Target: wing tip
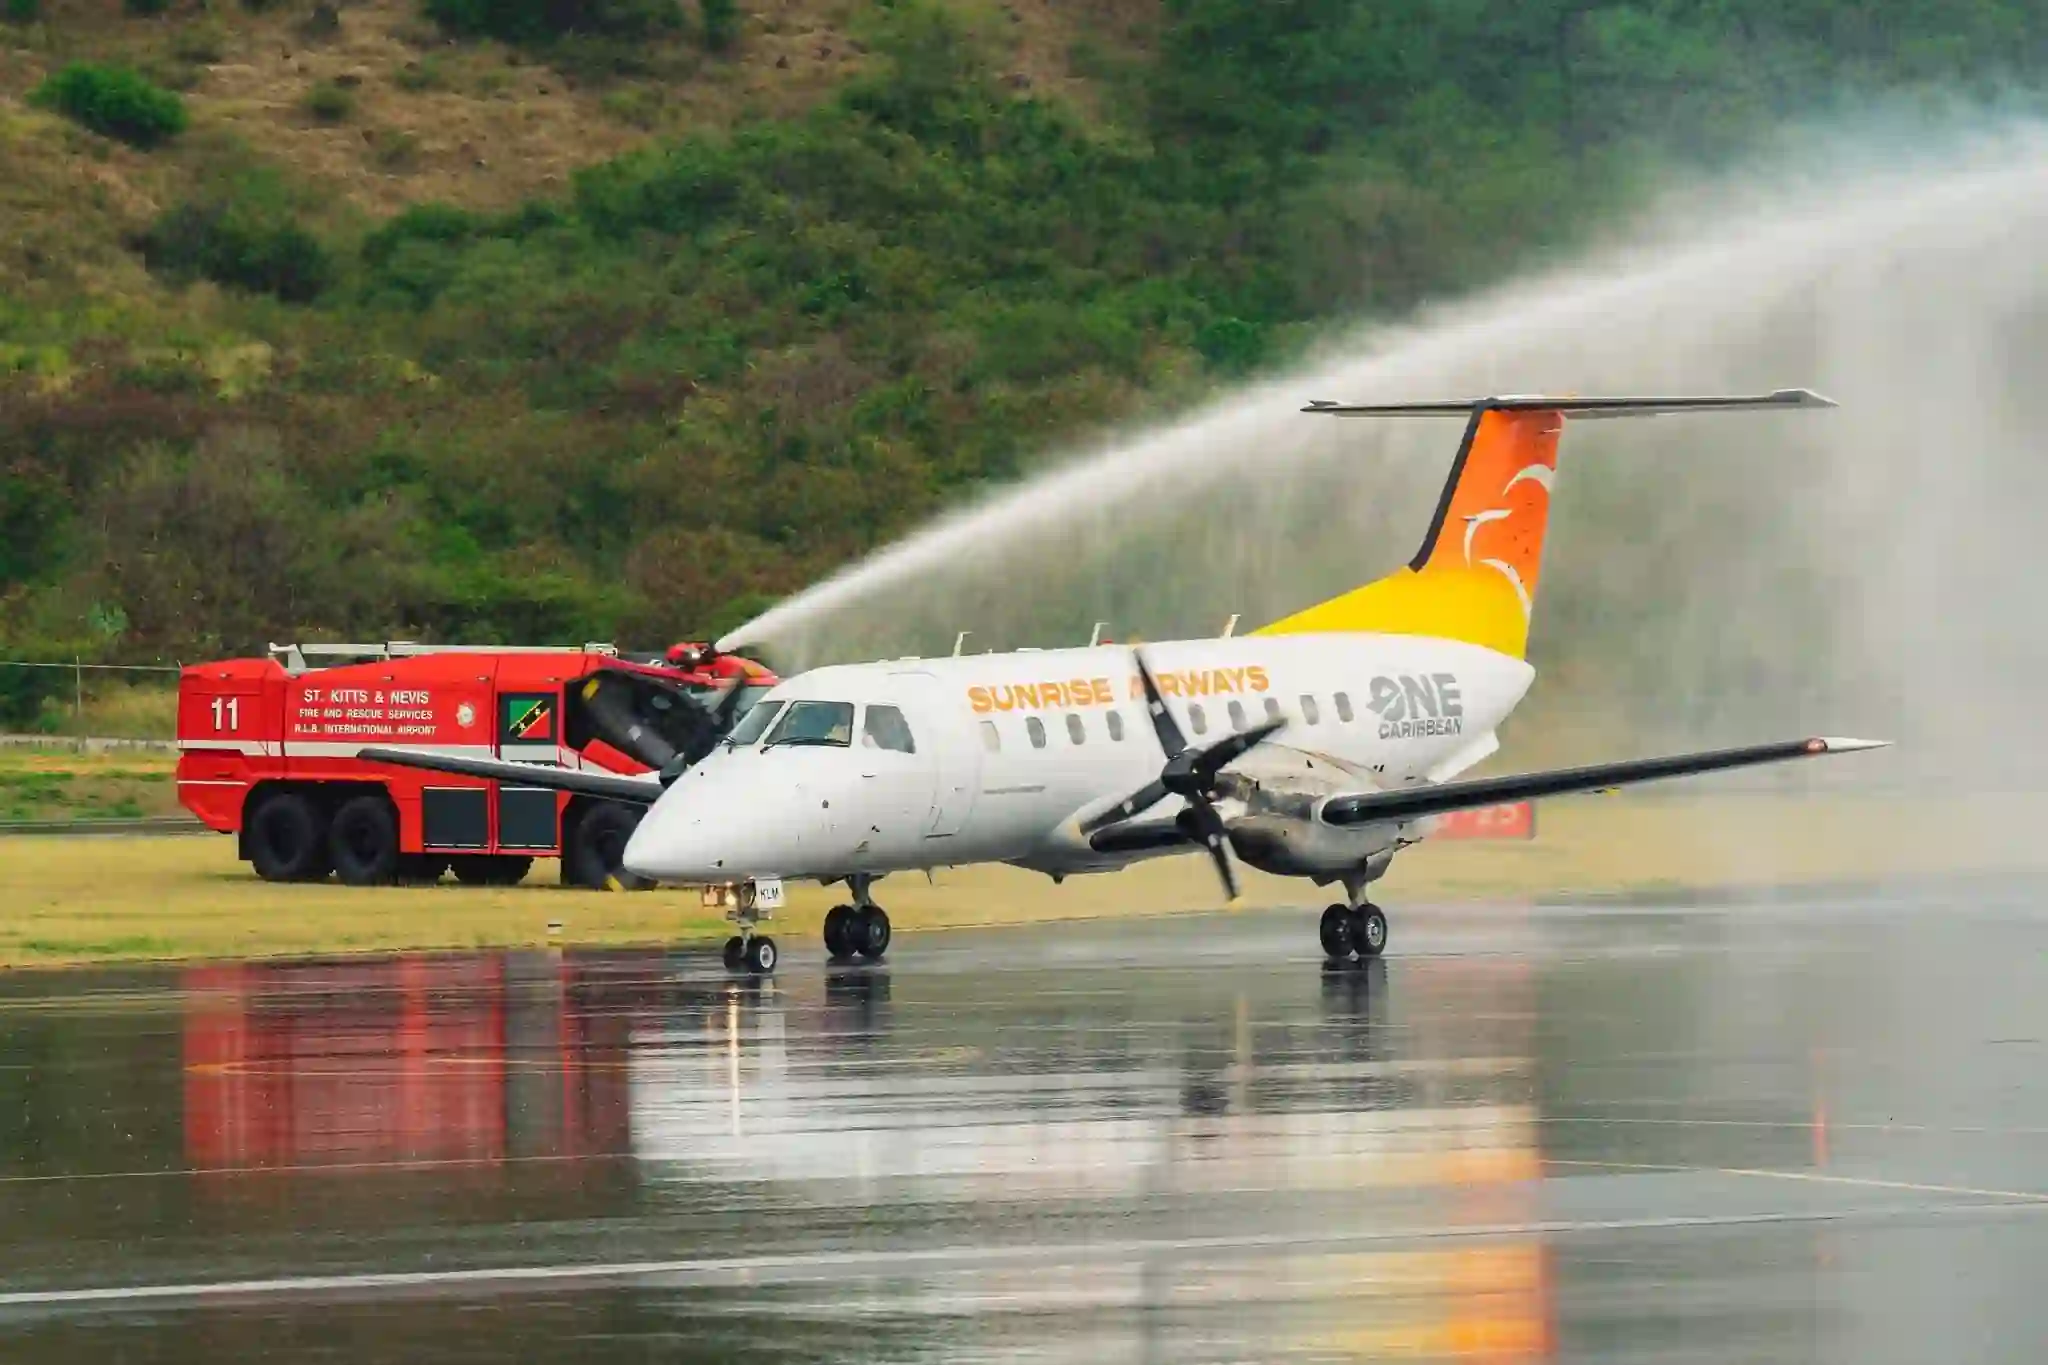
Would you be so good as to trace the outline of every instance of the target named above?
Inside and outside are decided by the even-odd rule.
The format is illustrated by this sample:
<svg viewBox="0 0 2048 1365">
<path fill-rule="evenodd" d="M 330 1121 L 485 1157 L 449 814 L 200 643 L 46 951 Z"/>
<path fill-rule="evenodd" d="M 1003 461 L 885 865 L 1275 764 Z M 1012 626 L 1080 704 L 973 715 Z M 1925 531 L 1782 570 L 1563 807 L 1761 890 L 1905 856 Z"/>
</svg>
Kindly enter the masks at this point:
<svg viewBox="0 0 2048 1365">
<path fill-rule="evenodd" d="M 1846 737 L 1814 737 L 1807 741 L 1808 751 L 1814 754 L 1855 752 L 1889 747 L 1893 742 L 1889 740 Z"/>
</svg>

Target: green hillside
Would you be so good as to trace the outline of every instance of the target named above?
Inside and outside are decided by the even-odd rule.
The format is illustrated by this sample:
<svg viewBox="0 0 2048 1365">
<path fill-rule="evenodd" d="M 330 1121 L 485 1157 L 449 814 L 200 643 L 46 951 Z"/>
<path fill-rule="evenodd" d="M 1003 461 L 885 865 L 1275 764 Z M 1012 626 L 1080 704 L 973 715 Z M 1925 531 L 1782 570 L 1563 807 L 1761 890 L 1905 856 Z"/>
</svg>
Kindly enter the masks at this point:
<svg viewBox="0 0 2048 1365">
<path fill-rule="evenodd" d="M 356 0 L 0 0 L 0 653 L 124 659 L 246 650 L 285 636 L 662 640 L 721 628 L 1092 427 L 1178 406 L 1297 352 L 1324 326 L 1468 289 L 1573 242 L 1673 159 L 1709 163 L 1736 154 L 1784 117 L 1899 91 L 1984 98 L 2028 90 L 2048 66 L 2048 10 L 2026 0 L 1730 0 L 1596 5 L 1570 0 L 1114 0 L 1091 6 L 925 0 Z M 0 677 L 15 722 L 33 714 L 38 683 Z"/>
</svg>

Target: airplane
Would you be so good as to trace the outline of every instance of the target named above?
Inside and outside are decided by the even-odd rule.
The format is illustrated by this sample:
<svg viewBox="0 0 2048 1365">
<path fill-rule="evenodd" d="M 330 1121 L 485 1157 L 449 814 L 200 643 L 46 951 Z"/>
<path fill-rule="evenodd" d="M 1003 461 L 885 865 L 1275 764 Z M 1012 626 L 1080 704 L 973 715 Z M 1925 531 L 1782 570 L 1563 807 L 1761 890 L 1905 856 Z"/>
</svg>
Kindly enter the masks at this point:
<svg viewBox="0 0 2048 1365">
<path fill-rule="evenodd" d="M 998 861 L 1063 879 L 1161 856 L 1205 851 L 1231 901 L 1239 896 L 1233 861 L 1345 891 L 1320 917 L 1319 942 L 1330 959 L 1382 955 L 1389 923 L 1366 889 L 1449 812 L 1884 746 L 1888 741 L 1817 737 L 1504 776 L 1462 777 L 1498 749 L 1497 731 L 1535 679 L 1525 658 L 1565 420 L 1835 407 L 1808 389 L 1755 395 L 1663 398 L 1506 396 L 1442 402 L 1307 405 L 1306 414 L 1351 418 L 1465 415 L 1465 434 L 1419 552 L 1393 573 L 1241 636 L 829 665 L 789 678 L 759 699 L 699 763 L 632 778 L 459 757 L 366 748 L 363 759 L 575 791 L 649 807 L 625 849 L 624 867 L 645 879 L 723 889 L 738 931 L 726 945 L 727 965 L 771 972 L 778 950 L 757 928 L 756 900 L 778 900 L 784 879 L 846 885 L 852 899 L 827 913 L 824 940 L 833 959 L 884 956 L 893 931 L 871 888 L 884 875 Z"/>
</svg>

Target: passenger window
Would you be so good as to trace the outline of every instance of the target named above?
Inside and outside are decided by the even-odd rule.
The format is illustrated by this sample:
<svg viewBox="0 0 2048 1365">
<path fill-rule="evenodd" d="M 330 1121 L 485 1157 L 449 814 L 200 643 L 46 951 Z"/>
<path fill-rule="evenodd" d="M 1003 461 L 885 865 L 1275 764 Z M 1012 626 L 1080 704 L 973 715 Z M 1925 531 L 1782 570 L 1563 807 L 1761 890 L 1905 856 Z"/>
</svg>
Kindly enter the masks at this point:
<svg viewBox="0 0 2048 1365">
<path fill-rule="evenodd" d="M 1314 696 L 1304 695 L 1300 698 L 1300 706 L 1305 723 L 1311 726 L 1319 724 L 1319 708 Z"/>
<path fill-rule="evenodd" d="M 1046 731 L 1042 722 L 1038 717 L 1034 716 L 1027 719 L 1026 725 L 1028 736 L 1033 747 L 1039 749 L 1046 748 Z"/>
<path fill-rule="evenodd" d="M 1192 730 L 1197 736 L 1206 734 L 1208 726 L 1203 706 L 1194 703 L 1189 709 Z"/>
<path fill-rule="evenodd" d="M 1353 712 L 1348 694 L 1343 692 L 1337 692 L 1334 698 L 1339 720 L 1345 723 L 1350 723 L 1353 719 Z"/>
<path fill-rule="evenodd" d="M 855 707 L 848 703 L 820 701 L 796 701 L 790 705 L 769 735 L 766 748 L 788 745 L 818 745 L 834 747 L 850 747 Z"/>
<path fill-rule="evenodd" d="M 1268 721 L 1278 721 L 1282 719 L 1282 712 L 1281 707 L 1277 699 L 1269 696 L 1265 698 L 1264 705 Z"/>
<path fill-rule="evenodd" d="M 1078 746 L 1085 742 L 1085 731 L 1082 717 L 1077 713 L 1069 713 L 1066 718 L 1066 724 L 1071 744 Z"/>
<path fill-rule="evenodd" d="M 1232 700 L 1228 705 L 1227 710 L 1232 727 L 1237 731 L 1241 732 L 1248 728 L 1246 713 L 1240 701 Z"/>
<path fill-rule="evenodd" d="M 915 753 L 914 739 L 901 710 L 893 706 L 871 704 L 867 709 L 863 724 L 863 746 L 905 753 Z"/>
<path fill-rule="evenodd" d="M 1000 733 L 993 721 L 985 720 L 979 723 L 984 748 L 991 753 L 999 753 L 1001 749 Z"/>
<path fill-rule="evenodd" d="M 1106 721 L 1109 737 L 1114 742 L 1121 742 L 1124 736 L 1124 725 L 1120 712 L 1113 710 L 1107 713 Z"/>
</svg>

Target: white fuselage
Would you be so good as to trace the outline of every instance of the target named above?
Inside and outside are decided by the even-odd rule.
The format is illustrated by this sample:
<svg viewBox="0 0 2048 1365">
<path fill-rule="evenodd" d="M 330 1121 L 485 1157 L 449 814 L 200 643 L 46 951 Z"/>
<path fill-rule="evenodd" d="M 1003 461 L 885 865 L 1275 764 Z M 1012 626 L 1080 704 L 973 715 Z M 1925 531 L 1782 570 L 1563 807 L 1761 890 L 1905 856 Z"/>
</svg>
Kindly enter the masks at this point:
<svg viewBox="0 0 2048 1365">
<path fill-rule="evenodd" d="M 1059 873 L 1110 869 L 1175 847 L 1102 852 L 1080 835 L 1076 822 L 1115 805 L 1158 777 L 1165 760 L 1146 708 L 1129 646 L 1101 647 L 889 661 L 822 668 L 790 678 L 756 704 L 776 712 L 810 700 L 852 707 L 845 734 L 798 744 L 776 742 L 779 719 L 759 718 L 674 783 L 648 811 L 625 852 L 626 867 L 637 874 L 681 883 L 724 883 L 764 877 L 831 878 L 998 861 Z M 1198 748 L 1275 717 L 1287 726 L 1233 766 L 1261 787 L 1302 799 L 1446 780 L 1494 752 L 1496 728 L 1524 696 L 1534 676 L 1527 663 L 1474 645 L 1403 635 L 1326 634 L 1202 639 L 1144 645 L 1144 656 L 1189 744 Z M 1314 854 L 1335 873 L 1427 831 L 1405 828 L 1352 831 Z M 1184 803 L 1170 797 L 1133 820 L 1167 824 Z M 908 726 L 907 743 L 889 708 Z"/>
</svg>

